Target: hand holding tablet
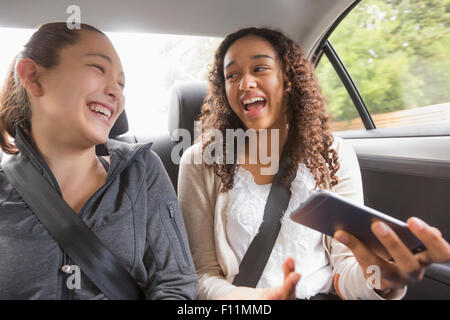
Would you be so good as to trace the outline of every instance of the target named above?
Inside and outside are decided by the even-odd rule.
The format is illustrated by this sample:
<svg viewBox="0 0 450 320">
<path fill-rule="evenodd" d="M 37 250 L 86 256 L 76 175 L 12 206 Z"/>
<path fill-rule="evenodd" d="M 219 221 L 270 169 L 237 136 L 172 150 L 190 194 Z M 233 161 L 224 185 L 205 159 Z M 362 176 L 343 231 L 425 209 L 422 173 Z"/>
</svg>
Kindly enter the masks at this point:
<svg viewBox="0 0 450 320">
<path fill-rule="evenodd" d="M 342 197 L 330 192 L 321 190 L 312 194 L 300 207 L 291 214 L 291 219 L 296 222 L 333 237 L 336 231 L 341 230 L 346 231 L 357 238 L 369 249 L 377 254 L 386 258 L 390 258 L 389 254 L 381 243 L 371 231 L 371 226 L 374 221 L 382 221 L 394 230 L 398 236 L 413 253 L 418 253 L 426 249 L 422 242 L 410 231 L 406 223 L 371 208 L 364 206 L 358 205 Z"/>
<path fill-rule="evenodd" d="M 396 289 L 401 289 L 409 282 L 420 281 L 423 277 L 426 266 L 432 263 L 450 262 L 450 246 L 438 229 L 430 226 L 418 218 L 410 218 L 406 223 L 370 208 L 356 204 L 342 197 L 327 191 L 317 191 L 312 195 L 296 210 L 291 215 L 292 220 L 335 238 L 349 248 L 367 277 L 371 275 L 367 273 L 367 267 L 375 265 L 381 268 L 381 286 L 377 290 Z"/>
</svg>

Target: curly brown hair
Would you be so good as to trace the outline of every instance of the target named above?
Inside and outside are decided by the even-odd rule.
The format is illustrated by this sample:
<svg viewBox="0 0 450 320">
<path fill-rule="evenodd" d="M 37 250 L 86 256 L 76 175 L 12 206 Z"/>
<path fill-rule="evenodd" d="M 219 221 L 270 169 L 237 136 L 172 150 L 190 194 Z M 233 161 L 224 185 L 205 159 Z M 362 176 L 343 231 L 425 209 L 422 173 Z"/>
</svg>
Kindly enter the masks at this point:
<svg viewBox="0 0 450 320">
<path fill-rule="evenodd" d="M 321 92 L 314 70 L 313 66 L 296 43 L 278 31 L 265 28 L 245 28 L 231 34 L 224 39 L 216 51 L 213 65 L 209 75 L 209 89 L 202 106 L 200 119 L 202 127 L 202 151 L 215 140 L 206 134 L 211 129 L 219 130 L 225 138 L 226 129 L 241 129 L 245 130 L 245 126 L 232 110 L 228 102 L 225 91 L 224 60 L 225 55 L 232 44 L 239 39 L 246 36 L 257 36 L 270 42 L 273 47 L 278 54 L 283 72 L 284 88 L 289 88 L 286 101 L 287 107 L 288 136 L 283 150 L 290 158 L 287 174 L 282 181 L 286 182 L 296 175 L 299 163 L 303 162 L 313 175 L 316 182 L 316 187 L 322 188 L 333 187 L 339 182 L 336 173 L 339 168 L 337 152 L 331 148 L 334 139 L 329 129 L 328 121 L 329 117 L 325 110 L 325 99 Z M 214 163 L 207 165 L 213 167 L 216 175 L 220 177 L 223 184 L 222 192 L 227 192 L 233 188 L 234 180 L 239 164 L 234 160 L 234 164 Z M 223 157 L 226 158 L 227 141 L 223 145 Z"/>
</svg>

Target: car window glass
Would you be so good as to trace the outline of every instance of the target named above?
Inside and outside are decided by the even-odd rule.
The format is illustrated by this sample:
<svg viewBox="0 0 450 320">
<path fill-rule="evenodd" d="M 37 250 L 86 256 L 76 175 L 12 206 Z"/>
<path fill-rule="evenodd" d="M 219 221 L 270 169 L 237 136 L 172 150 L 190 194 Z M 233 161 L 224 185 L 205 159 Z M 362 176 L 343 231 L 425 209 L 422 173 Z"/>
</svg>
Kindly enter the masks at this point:
<svg viewBox="0 0 450 320">
<path fill-rule="evenodd" d="M 323 93 L 326 99 L 326 109 L 330 117 L 330 127 L 331 131 L 364 130 L 365 128 L 363 123 L 359 116 L 357 111 L 347 91 L 333 67 L 325 54 L 321 58 L 316 70 L 317 76 Z"/>
<path fill-rule="evenodd" d="M 449 57 L 450 47 L 450 0 L 365 0 L 353 9 L 332 34 L 329 39 L 353 80 L 377 128 L 398 127 L 437 123 L 450 125 L 450 61 Z M 335 87 L 328 94 L 332 97 L 337 95 Z M 338 108 L 337 114 L 346 113 Z"/>
</svg>

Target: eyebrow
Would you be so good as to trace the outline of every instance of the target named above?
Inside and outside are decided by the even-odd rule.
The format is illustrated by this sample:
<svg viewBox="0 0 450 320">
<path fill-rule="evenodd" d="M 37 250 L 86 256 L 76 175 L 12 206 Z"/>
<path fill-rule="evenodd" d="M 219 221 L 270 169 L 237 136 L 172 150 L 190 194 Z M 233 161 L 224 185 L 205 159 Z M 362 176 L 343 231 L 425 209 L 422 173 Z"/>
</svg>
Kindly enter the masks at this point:
<svg viewBox="0 0 450 320">
<path fill-rule="evenodd" d="M 108 56 L 103 54 L 97 53 L 88 53 L 84 55 L 89 56 L 97 56 L 102 58 L 112 63 L 112 59 Z"/>
<path fill-rule="evenodd" d="M 274 58 L 268 55 L 264 54 L 257 54 L 259 55 L 255 55 L 250 58 L 254 59 L 258 59 L 267 58 L 274 60 L 275 60 Z M 232 65 L 235 64 L 235 60 L 234 60 L 230 62 L 225 66 L 224 70 L 225 69 L 226 69 Z"/>
<path fill-rule="evenodd" d="M 112 59 L 108 56 L 100 53 L 88 53 L 84 55 L 87 56 L 97 56 L 102 58 L 106 60 L 111 63 L 112 63 Z M 124 72 L 122 70 L 120 74 L 124 76 Z"/>
</svg>

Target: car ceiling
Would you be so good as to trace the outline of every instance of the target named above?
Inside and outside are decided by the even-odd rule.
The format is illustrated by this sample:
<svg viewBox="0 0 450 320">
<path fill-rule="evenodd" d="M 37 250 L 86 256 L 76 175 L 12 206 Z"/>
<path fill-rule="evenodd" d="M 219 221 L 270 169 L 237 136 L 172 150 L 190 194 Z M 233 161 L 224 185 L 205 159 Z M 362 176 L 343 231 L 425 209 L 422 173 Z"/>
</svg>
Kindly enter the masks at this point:
<svg viewBox="0 0 450 320">
<path fill-rule="evenodd" d="M 355 0 L 130 0 L 126 1 L 122 0 L 95 1 L 89 0 L 39 0 L 35 1 L 21 0 L 2 0 L 0 6 L 0 27 L 35 28 L 43 23 L 54 21 L 66 21 L 69 15 L 66 11 L 69 5 L 77 4 L 81 10 L 81 22 L 91 24 L 106 32 L 139 32 L 196 35 L 224 37 L 225 35 L 242 27 L 255 26 L 265 26 L 279 29 L 297 41 L 308 54 L 337 18 L 352 4 Z"/>
</svg>

